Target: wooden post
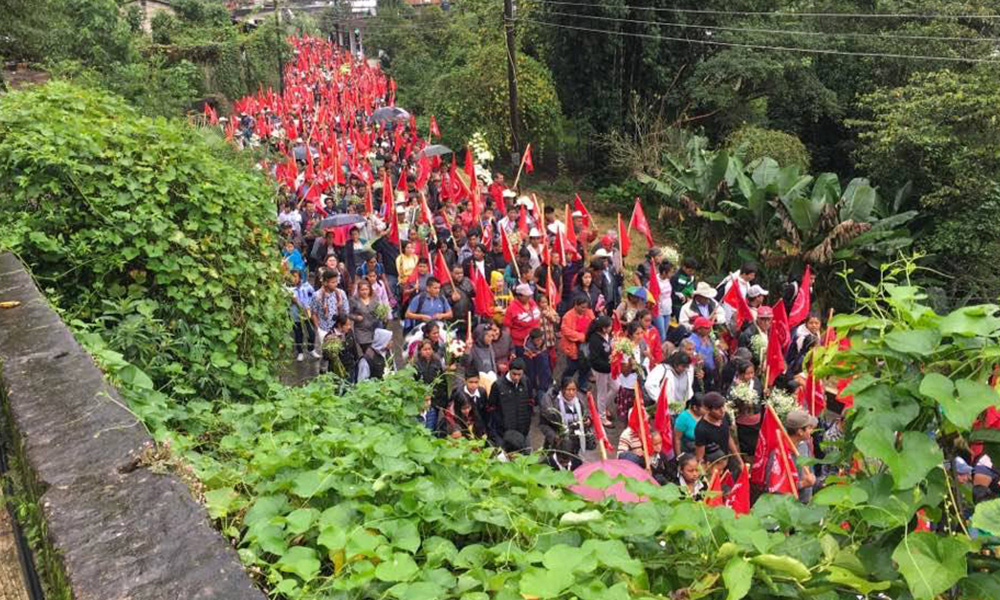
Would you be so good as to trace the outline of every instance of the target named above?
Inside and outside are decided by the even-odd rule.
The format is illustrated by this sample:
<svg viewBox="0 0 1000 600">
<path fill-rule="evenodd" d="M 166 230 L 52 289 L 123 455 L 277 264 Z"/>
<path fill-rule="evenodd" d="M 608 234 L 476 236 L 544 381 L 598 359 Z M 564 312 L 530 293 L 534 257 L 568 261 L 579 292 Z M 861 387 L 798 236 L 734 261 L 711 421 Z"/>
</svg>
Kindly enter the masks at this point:
<svg viewBox="0 0 1000 600">
<path fill-rule="evenodd" d="M 522 155 L 520 163 L 512 188 L 517 193 L 519 179 L 521 175 L 525 162 L 525 160 L 530 150 L 531 145 L 529 142 L 526 146 L 525 151 Z"/>
</svg>

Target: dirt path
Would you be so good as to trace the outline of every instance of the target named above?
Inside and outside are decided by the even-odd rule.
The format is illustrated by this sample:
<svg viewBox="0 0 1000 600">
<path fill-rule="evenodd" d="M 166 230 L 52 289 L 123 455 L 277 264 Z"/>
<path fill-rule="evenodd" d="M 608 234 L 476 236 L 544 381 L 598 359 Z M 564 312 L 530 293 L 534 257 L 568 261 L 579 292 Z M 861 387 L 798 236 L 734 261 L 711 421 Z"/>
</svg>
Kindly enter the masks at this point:
<svg viewBox="0 0 1000 600">
<path fill-rule="evenodd" d="M 29 600 L 22 572 L 13 530 L 9 512 L 2 505 L 3 498 L 0 494 L 0 600 Z"/>
</svg>

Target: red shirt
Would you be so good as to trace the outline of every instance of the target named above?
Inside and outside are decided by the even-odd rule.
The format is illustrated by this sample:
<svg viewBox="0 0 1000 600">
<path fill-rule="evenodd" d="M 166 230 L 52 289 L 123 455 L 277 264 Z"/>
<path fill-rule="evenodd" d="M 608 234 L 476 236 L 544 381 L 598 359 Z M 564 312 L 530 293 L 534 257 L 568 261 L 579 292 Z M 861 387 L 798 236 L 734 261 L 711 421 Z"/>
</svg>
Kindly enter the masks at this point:
<svg viewBox="0 0 1000 600">
<path fill-rule="evenodd" d="M 526 339 L 531 331 L 539 327 L 541 322 L 541 312 L 534 300 L 529 299 L 528 305 L 522 305 L 520 301 L 515 299 L 510 303 L 504 317 L 504 325 L 509 328 L 512 341 L 515 346 L 523 347 Z"/>
</svg>

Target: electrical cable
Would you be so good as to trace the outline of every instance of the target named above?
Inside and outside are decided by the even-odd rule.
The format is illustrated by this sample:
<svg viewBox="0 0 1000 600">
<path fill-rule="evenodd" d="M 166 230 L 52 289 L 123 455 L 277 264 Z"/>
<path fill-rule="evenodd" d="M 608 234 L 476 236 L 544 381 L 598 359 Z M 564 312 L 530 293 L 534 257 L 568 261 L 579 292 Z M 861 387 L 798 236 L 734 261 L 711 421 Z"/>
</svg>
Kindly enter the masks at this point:
<svg viewBox="0 0 1000 600">
<path fill-rule="evenodd" d="M 985 58 L 949 57 L 926 55 L 915 55 L 887 53 L 844 51 L 822 48 L 810 48 L 779 46 L 688 38 L 599 29 L 567 25 L 522 18 L 517 18 L 516 21 L 558 28 L 611 35 L 652 39 L 660 41 L 671 41 L 728 47 L 794 52 L 810 54 L 902 59 L 921 60 L 935 60 L 949 62 L 972 63 L 1000 63 L 999 59 Z"/>
</svg>

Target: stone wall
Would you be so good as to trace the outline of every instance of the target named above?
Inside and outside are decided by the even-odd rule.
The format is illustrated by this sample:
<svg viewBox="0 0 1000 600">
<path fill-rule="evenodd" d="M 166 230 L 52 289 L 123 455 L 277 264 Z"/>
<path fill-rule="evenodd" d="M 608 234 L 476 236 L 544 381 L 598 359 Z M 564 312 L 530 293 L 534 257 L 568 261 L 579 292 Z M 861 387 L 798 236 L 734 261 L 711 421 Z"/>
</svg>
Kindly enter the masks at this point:
<svg viewBox="0 0 1000 600">
<path fill-rule="evenodd" d="M 48 557 L 45 565 L 57 564 L 58 569 L 46 569 L 46 579 L 68 589 L 76 600 L 157 599 L 263 600 L 225 539 L 211 527 L 205 509 L 193 499 L 187 487 L 176 478 L 135 465 L 144 446 L 152 441 L 143 427 L 125 407 L 116 390 L 106 382 L 89 354 L 81 348 L 16 258 L 9 253 L 0 255 L 0 301 L 19 301 L 18 307 L 0 310 L 0 399 L 3 403 L 0 433 L 34 499 L 40 505 Z"/>
</svg>

